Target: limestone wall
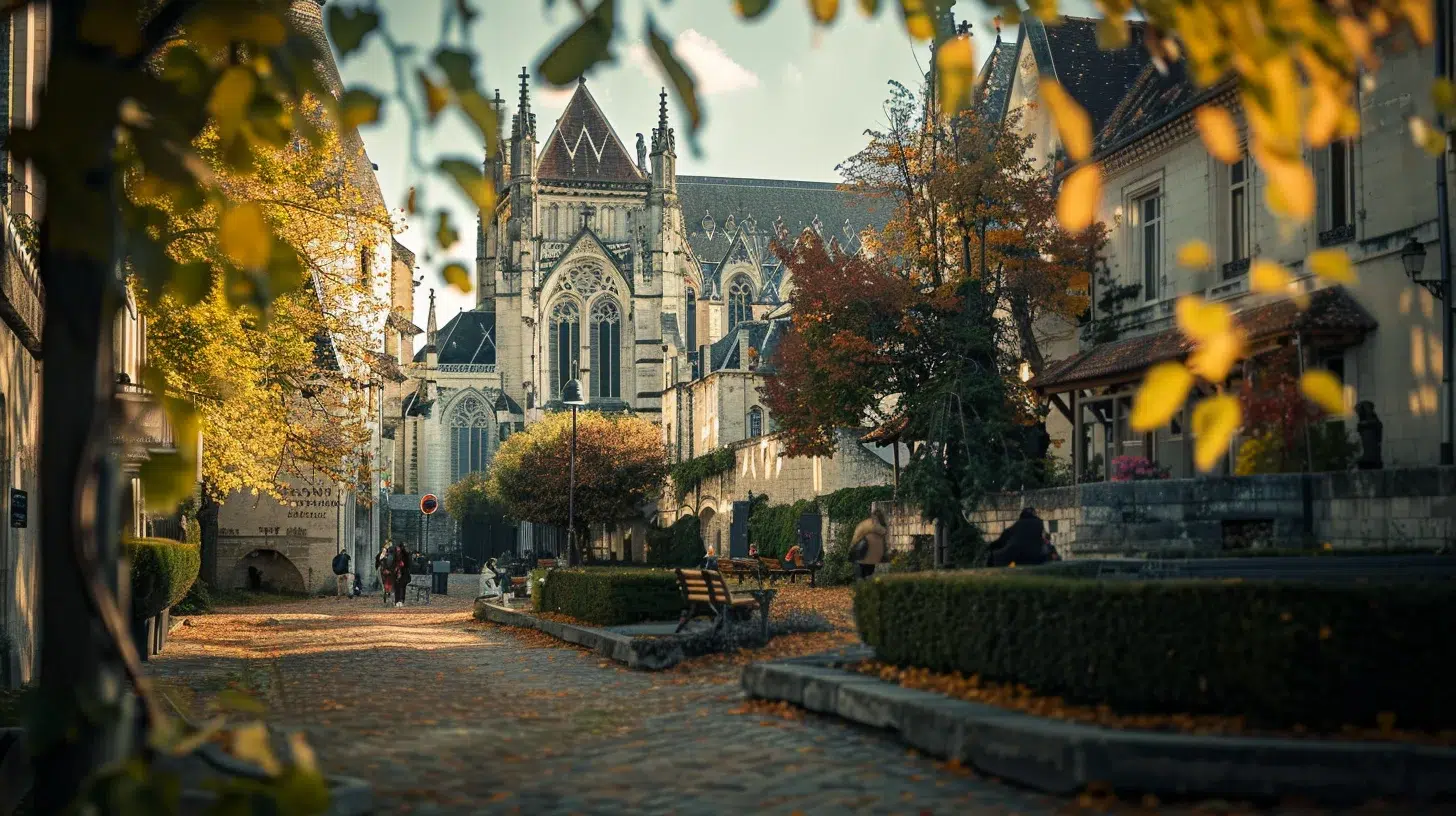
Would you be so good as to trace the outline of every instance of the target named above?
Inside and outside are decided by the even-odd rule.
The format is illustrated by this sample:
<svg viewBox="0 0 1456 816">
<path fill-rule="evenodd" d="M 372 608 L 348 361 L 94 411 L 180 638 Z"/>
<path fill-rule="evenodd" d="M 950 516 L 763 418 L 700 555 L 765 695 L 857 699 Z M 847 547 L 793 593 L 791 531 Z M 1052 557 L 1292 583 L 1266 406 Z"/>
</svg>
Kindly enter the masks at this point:
<svg viewBox="0 0 1456 816">
<path fill-rule="evenodd" d="M 338 551 L 340 541 L 352 542 L 354 507 L 352 496 L 330 483 L 298 479 L 288 489 L 281 501 L 264 495 L 230 494 L 219 510 L 218 551 L 218 577 L 225 587 L 247 587 L 247 566 L 255 566 L 277 588 L 311 591 L 333 587 L 332 559 Z M 289 566 L 298 574 L 298 585 L 294 587 Z M 279 553 L 286 563 L 273 556 L 269 552 Z M 360 557 L 351 551 L 351 556 L 357 562 Z"/>
<path fill-rule="evenodd" d="M 1380 471 L 1234 477 L 1091 484 L 999 496 L 988 499 L 971 519 L 989 536 L 997 535 L 1014 521 L 1023 506 L 1033 506 L 1046 522 L 1054 544 L 1064 556 L 1115 554 L 1154 554 L 1187 551 L 1206 553 L 1253 547 L 1295 548 L 1313 546 L 1339 550 L 1442 548 L 1456 543 L 1456 468 L 1423 467 Z M 892 524 L 892 536 L 899 540 L 907 535 Z"/>
<path fill-rule="evenodd" d="M 0 417 L 3 442 L 0 447 L 0 491 L 8 508 L 11 487 L 28 491 L 29 521 L 25 528 L 12 528 L 7 521 L 0 528 L 0 688 L 32 682 L 38 667 L 40 610 L 38 457 L 40 365 L 8 326 L 0 325 Z"/>
</svg>

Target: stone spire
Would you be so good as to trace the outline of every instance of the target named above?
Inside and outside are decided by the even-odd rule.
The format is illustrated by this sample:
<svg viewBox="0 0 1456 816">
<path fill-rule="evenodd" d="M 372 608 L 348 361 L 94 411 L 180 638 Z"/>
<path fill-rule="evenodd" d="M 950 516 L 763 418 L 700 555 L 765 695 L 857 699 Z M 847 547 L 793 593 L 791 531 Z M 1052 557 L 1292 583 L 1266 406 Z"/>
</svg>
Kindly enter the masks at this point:
<svg viewBox="0 0 1456 816">
<path fill-rule="evenodd" d="M 534 116 L 531 112 L 530 107 L 528 82 L 529 75 L 524 65 L 518 77 L 520 81 L 518 107 L 513 119 L 513 137 L 534 136 Z"/>
<path fill-rule="evenodd" d="M 675 137 L 668 123 L 667 98 L 665 87 L 660 92 L 659 116 L 657 126 L 652 133 L 652 151 L 654 155 L 671 152 L 675 149 Z"/>
<path fill-rule="evenodd" d="M 432 287 L 429 291 L 429 301 L 427 323 L 427 347 L 434 349 L 437 343 L 438 329 L 436 310 L 435 290 Z"/>
</svg>

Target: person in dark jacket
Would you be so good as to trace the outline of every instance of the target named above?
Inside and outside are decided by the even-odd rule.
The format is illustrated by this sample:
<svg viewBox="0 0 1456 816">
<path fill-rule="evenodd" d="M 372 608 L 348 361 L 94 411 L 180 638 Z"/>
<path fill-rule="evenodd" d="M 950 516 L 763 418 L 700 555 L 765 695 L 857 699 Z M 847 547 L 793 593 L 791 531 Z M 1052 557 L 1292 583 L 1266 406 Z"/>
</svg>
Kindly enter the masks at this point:
<svg viewBox="0 0 1456 816">
<path fill-rule="evenodd" d="M 1044 521 L 1037 516 L 1034 508 L 1028 507 L 1021 511 L 1020 518 L 1003 532 L 993 544 L 990 559 L 991 566 L 1023 565 L 1028 566 L 1046 563 L 1050 558 L 1050 549 L 1045 532 Z"/>
<path fill-rule="evenodd" d="M 341 550 L 337 553 L 332 562 L 332 568 L 336 578 L 337 597 L 349 597 L 349 587 L 350 557 L 347 552 Z"/>
<path fill-rule="evenodd" d="M 389 571 L 391 575 L 395 606 L 404 607 L 405 591 L 410 582 L 411 570 L 411 558 L 410 554 L 403 545 L 397 545 L 391 555 Z"/>
</svg>

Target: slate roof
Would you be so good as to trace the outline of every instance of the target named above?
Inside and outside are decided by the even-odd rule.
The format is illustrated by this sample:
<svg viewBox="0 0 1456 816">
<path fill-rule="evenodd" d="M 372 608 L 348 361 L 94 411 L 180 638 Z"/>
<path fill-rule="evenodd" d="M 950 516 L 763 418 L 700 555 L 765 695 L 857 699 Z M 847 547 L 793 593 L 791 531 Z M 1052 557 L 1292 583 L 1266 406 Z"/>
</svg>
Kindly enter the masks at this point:
<svg viewBox="0 0 1456 816">
<path fill-rule="evenodd" d="M 1005 118 L 1009 104 L 1011 87 L 1015 77 L 1018 43 L 1001 41 L 998 34 L 997 42 L 983 64 L 978 75 L 981 83 L 975 101 L 976 112 L 986 120 L 998 122 Z"/>
<path fill-rule="evenodd" d="M 689 247 L 702 268 L 707 291 L 699 294 L 704 297 L 721 298 L 720 268 L 732 252 L 746 251 L 748 257 L 760 264 L 765 282 L 760 302 L 777 303 L 782 271 L 778 258 L 771 252 L 770 243 L 779 236 L 797 235 L 806 229 L 813 229 L 826 239 L 835 238 L 847 251 L 858 251 L 860 232 L 867 228 L 882 228 L 891 214 L 891 204 L 843 190 L 836 183 L 699 176 L 678 176 L 678 187 Z M 737 238 L 743 237 L 743 250 L 737 249 Z"/>
<path fill-rule="evenodd" d="M 1166 74 L 1160 73 L 1152 63 L 1145 67 L 1122 101 L 1096 136 L 1093 155 L 1100 156 L 1118 149 L 1147 135 L 1167 123 L 1180 117 L 1229 87 L 1229 83 L 1220 83 L 1202 91 L 1196 88 L 1187 72 L 1185 63 L 1181 61 L 1168 65 Z"/>
<path fill-rule="evenodd" d="M 748 347 L 758 351 L 756 366 L 759 370 L 771 369 L 771 362 L 789 322 L 786 317 L 769 321 L 744 321 L 709 347 L 710 372 L 725 370 L 743 370 L 748 368 L 747 361 L 741 360 L 742 345 L 739 339 L 746 336 Z"/>
<path fill-rule="evenodd" d="M 1244 309 L 1234 315 L 1235 324 L 1245 331 L 1252 342 L 1298 333 L 1305 336 L 1358 336 L 1378 328 L 1378 324 L 1358 301 L 1342 287 L 1336 286 L 1312 292 L 1308 309 L 1301 311 L 1292 300 L 1285 298 Z M 1191 343 L 1175 328 L 1153 334 L 1128 338 L 1100 345 L 1061 361 L 1053 363 L 1029 384 L 1042 392 L 1061 392 L 1076 384 L 1122 375 L 1136 376 L 1151 365 L 1181 357 L 1191 350 Z"/>
<path fill-rule="evenodd" d="M 1086 110 L 1092 120 L 1094 133 L 1099 132 L 1150 61 L 1144 42 L 1144 22 L 1129 20 L 1129 42 L 1126 47 L 1113 51 L 1102 51 L 1096 43 L 1096 19 L 1064 16 L 1058 25 L 1047 26 L 1032 15 L 1023 18 L 1020 36 L 1028 40 L 1040 74 L 1053 76 Z"/>
<path fill-rule="evenodd" d="M 545 143 L 537 167 L 538 178 L 552 180 L 645 182 L 646 178 L 637 166 L 583 82 L 581 81 Z"/>
<path fill-rule="evenodd" d="M 460 312 L 438 331 L 438 364 L 458 364 L 490 365 L 496 363 L 496 351 L 494 337 L 495 313 L 473 310 Z M 425 362 L 427 346 L 414 355 L 414 362 Z"/>
</svg>

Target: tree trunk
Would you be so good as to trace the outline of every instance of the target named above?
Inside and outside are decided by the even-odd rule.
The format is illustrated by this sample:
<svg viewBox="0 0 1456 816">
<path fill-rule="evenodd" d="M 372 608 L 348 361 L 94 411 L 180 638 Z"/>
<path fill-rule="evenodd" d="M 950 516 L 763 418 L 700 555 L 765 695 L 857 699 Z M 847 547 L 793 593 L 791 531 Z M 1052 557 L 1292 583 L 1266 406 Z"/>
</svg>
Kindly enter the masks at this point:
<svg viewBox="0 0 1456 816">
<path fill-rule="evenodd" d="M 1029 363 L 1033 374 L 1041 373 L 1044 366 L 1044 359 L 1035 335 L 1034 324 L 1029 305 L 1024 298 L 1013 295 L 1010 299 L 1010 313 L 1017 332 L 1022 358 Z"/>
<path fill-rule="evenodd" d="M 197 515 L 200 533 L 201 578 L 211 587 L 219 587 L 217 541 L 220 506 L 212 496 L 209 484 L 205 484 L 201 492 Z"/>
<path fill-rule="evenodd" d="M 120 479 L 109 432 L 112 382 L 111 329 L 120 293 L 116 272 L 116 180 L 111 155 L 117 98 L 103 90 L 87 86 L 86 77 L 104 69 L 95 63 L 104 53 L 77 41 L 85 0 L 51 0 L 51 62 L 40 110 L 43 133 L 66 133 L 72 169 L 55 178 L 57 168 L 38 161 L 47 177 L 48 200 L 40 234 L 40 271 L 47 290 L 43 344 L 40 510 L 42 597 L 40 688 L 43 696 L 45 733 L 37 735 L 35 809 L 37 813 L 64 813 L 94 770 L 127 754 L 129 735 L 123 666 L 115 643 L 104 627 L 87 585 L 115 590 L 119 580 L 116 500 Z"/>
</svg>

